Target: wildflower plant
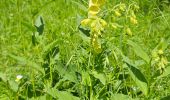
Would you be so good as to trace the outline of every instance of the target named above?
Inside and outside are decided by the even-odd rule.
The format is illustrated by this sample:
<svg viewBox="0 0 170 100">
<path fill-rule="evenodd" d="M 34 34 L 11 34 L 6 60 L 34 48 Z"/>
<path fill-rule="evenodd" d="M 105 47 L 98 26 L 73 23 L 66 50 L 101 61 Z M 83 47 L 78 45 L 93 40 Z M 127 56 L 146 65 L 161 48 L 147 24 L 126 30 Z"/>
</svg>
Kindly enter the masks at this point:
<svg viewBox="0 0 170 100">
<path fill-rule="evenodd" d="M 73 100 L 144 100 L 163 100 L 169 98 L 170 94 L 170 75 L 170 48 L 170 37 L 169 33 L 170 11 L 167 9 L 169 6 L 168 0 L 33 0 L 14 0 L 1 0 L 0 3 L 0 23 L 0 56 L 0 100 Z"/>
<path fill-rule="evenodd" d="M 105 20 L 101 19 L 98 15 L 99 11 L 100 13 L 100 8 L 105 2 L 105 0 L 89 0 L 88 16 L 88 18 L 81 21 L 81 25 L 85 27 L 89 27 L 90 29 L 90 31 L 91 45 L 93 49 L 96 53 L 100 53 L 102 50 L 100 41 L 99 37 L 102 35 L 102 31 L 104 31 L 104 29 L 107 24 Z"/>
</svg>

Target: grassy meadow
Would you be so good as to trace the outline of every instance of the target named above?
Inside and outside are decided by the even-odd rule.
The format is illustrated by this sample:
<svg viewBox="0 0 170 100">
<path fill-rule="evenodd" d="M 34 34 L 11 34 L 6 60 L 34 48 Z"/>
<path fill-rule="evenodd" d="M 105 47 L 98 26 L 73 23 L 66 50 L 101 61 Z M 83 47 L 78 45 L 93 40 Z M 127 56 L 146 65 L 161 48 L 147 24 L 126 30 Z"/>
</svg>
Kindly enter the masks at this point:
<svg viewBox="0 0 170 100">
<path fill-rule="evenodd" d="M 170 100 L 170 0 L 0 0 L 0 100 Z"/>
</svg>

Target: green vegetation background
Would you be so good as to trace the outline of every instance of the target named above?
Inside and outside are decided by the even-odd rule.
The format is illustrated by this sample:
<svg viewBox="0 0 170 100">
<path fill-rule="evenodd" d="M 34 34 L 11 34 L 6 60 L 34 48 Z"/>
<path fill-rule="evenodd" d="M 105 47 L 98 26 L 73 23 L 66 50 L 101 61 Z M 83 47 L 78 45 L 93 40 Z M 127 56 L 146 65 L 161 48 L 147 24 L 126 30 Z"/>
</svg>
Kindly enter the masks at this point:
<svg viewBox="0 0 170 100">
<path fill-rule="evenodd" d="M 103 15 L 102 17 L 109 25 L 111 17 L 115 15 L 106 11 L 113 8 L 113 7 L 121 2 L 127 5 L 135 3 L 139 5 L 140 9 L 136 14 L 139 25 L 133 26 L 129 23 L 126 23 L 131 29 L 133 33 L 133 37 L 127 36 L 124 41 L 121 36 L 122 32 L 122 28 L 115 30 L 110 27 L 106 27 L 103 38 L 102 43 L 104 50 L 101 54 L 94 54 L 90 51 L 90 47 L 88 43 L 88 37 L 83 34 L 79 27 L 81 20 L 87 18 L 88 1 L 84 0 L 0 0 L 0 100 L 23 100 L 27 99 L 48 100 L 52 99 L 67 100 L 81 99 L 84 100 L 97 100 L 95 99 L 107 100 L 112 99 L 119 100 L 126 100 L 127 97 L 135 99 L 141 98 L 145 100 L 160 100 L 158 99 L 167 100 L 170 95 L 170 85 L 169 69 L 164 77 L 154 76 L 157 70 L 148 64 L 144 64 L 145 62 L 140 55 L 135 54 L 126 42 L 126 40 L 131 40 L 138 44 L 139 49 L 141 49 L 151 58 L 151 54 L 155 47 L 159 44 L 161 40 L 166 40 L 167 47 L 164 51 L 164 56 L 170 61 L 170 2 L 167 0 L 107 0 L 106 4 L 102 7 Z M 139 65 L 139 69 L 147 80 L 147 87 L 136 84 L 133 79 L 133 75 L 129 75 L 127 68 L 122 66 L 128 62 L 122 60 L 123 58 L 121 54 L 122 52 L 128 59 L 132 59 L 135 64 Z M 36 29 L 35 24 L 44 25 L 44 29 L 41 36 Z M 15 81 L 17 75 L 23 75 L 23 79 L 18 82 Z M 145 95 L 140 87 L 147 88 L 149 92 Z M 122 20 L 118 18 L 117 23 L 124 24 Z M 168 63 L 165 68 L 169 68 L 169 62 Z M 41 22 L 41 17 L 44 23 Z M 142 53 L 139 50 L 138 53 Z M 137 78 L 139 76 L 135 74 Z"/>
</svg>

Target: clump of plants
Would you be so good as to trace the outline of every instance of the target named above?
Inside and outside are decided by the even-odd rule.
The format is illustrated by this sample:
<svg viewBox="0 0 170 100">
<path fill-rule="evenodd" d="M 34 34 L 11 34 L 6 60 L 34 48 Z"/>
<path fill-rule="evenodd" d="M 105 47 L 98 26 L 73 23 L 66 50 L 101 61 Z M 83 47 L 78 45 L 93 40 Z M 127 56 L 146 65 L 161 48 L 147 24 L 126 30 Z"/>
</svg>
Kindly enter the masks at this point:
<svg viewBox="0 0 170 100">
<path fill-rule="evenodd" d="M 11 45 L 4 42 L 1 44 L 8 50 L 9 50 L 7 54 L 4 53 L 1 59 L 9 66 L 14 66 L 3 68 L 4 72 L 0 72 L 0 88 L 2 88 L 0 99 L 25 100 L 25 99 L 40 100 L 110 100 L 114 100 L 159 99 L 163 100 L 169 97 L 170 93 L 169 80 L 170 69 L 169 62 L 170 57 L 169 55 L 170 37 L 166 33 L 169 27 L 164 22 L 166 23 L 169 17 L 160 14 L 167 14 L 167 11 L 155 12 L 155 6 L 156 2 L 149 8 L 147 4 L 150 1 L 139 1 L 135 0 L 129 1 L 121 1 L 115 0 L 114 2 L 110 0 L 91 0 L 87 1 L 83 0 L 53 0 L 45 4 L 40 7 L 51 8 L 44 12 L 32 5 L 31 13 L 33 22 L 27 23 L 23 19 L 18 22 L 17 31 L 15 34 L 21 37 L 17 38 L 23 43 L 15 44 L 20 50 L 13 51 L 14 48 L 5 47 L 5 45 Z M 20 12 L 20 4 L 31 3 L 26 1 L 17 1 L 18 13 Z M 57 20 L 53 19 L 49 24 L 52 15 L 57 16 Z M 67 10 L 74 10 L 66 13 L 60 9 Z M 162 28 L 155 20 L 164 25 Z M 30 34 L 23 34 L 23 32 L 29 31 Z M 151 10 L 150 12 L 145 12 L 146 8 Z M 160 35 L 160 31 L 165 33 L 164 35 Z M 5 40 L 2 35 L 0 39 Z M 8 37 L 12 41 L 13 37 Z M 67 8 L 69 9 L 63 9 L 63 6 Z M 21 19 L 22 15 L 18 15 Z M 56 24 L 52 24 L 54 20 Z M 24 36 L 18 35 L 22 33 Z M 38 3 L 43 5 L 43 2 Z M 43 15 L 39 16 L 41 12 Z M 48 15 L 45 13 L 51 13 Z M 161 16 L 164 20 L 160 18 Z"/>
</svg>

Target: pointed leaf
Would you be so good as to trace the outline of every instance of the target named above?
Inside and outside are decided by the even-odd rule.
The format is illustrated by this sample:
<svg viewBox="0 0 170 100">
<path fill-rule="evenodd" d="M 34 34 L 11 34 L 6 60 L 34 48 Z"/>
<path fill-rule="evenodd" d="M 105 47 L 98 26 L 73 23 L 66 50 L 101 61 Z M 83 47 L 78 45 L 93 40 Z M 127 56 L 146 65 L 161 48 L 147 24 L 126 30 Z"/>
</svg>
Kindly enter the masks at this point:
<svg viewBox="0 0 170 100">
<path fill-rule="evenodd" d="M 132 78 L 135 82 L 137 86 L 139 86 L 142 92 L 146 95 L 148 94 L 148 84 L 146 79 L 142 72 L 138 69 L 132 65 L 131 65 L 127 63 L 123 65 L 125 66 L 123 67 L 128 67 L 129 73 Z"/>
<path fill-rule="evenodd" d="M 56 40 L 54 41 L 43 48 L 43 50 L 42 54 L 43 58 L 47 58 L 45 57 L 52 52 L 53 51 L 54 51 L 53 54 L 55 51 L 55 54 L 59 53 L 59 49 L 57 45 L 58 44 L 58 40 Z M 54 49 L 56 50 L 53 50 Z"/>
<path fill-rule="evenodd" d="M 150 59 L 147 53 L 137 44 L 132 41 L 128 40 L 128 44 L 131 45 L 136 55 L 140 57 L 148 63 L 150 62 Z"/>
<path fill-rule="evenodd" d="M 169 75 L 170 75 L 170 66 L 169 66 L 165 68 L 162 75 L 159 77 L 165 77 Z"/>
<path fill-rule="evenodd" d="M 48 94 L 55 98 L 59 98 L 56 100 L 81 100 L 79 98 L 74 96 L 70 93 L 66 91 L 59 91 L 56 89 L 52 88 L 48 88 L 47 91 Z"/>
<path fill-rule="evenodd" d="M 40 16 L 38 16 L 37 20 L 36 18 L 35 26 L 37 30 L 37 32 L 40 34 L 38 35 L 42 35 L 42 34 L 44 30 L 44 22 L 42 17 Z"/>
<path fill-rule="evenodd" d="M 160 50 L 160 49 L 164 51 L 168 46 L 168 41 L 164 39 L 161 39 L 161 40 L 154 50 Z"/>
<path fill-rule="evenodd" d="M 58 63 L 57 67 L 56 65 L 56 70 L 58 71 L 59 75 L 63 77 L 64 80 L 68 80 L 72 82 L 77 83 L 78 79 L 77 81 L 77 77 L 75 71 L 71 70 L 70 69 L 65 67 L 61 64 Z"/>
<path fill-rule="evenodd" d="M 16 60 L 22 65 L 26 65 L 31 67 L 40 72 L 44 75 L 45 73 L 44 74 L 44 69 L 40 66 L 38 65 L 34 62 L 28 60 L 23 57 L 16 56 L 11 54 L 9 54 L 10 57 Z"/>
<path fill-rule="evenodd" d="M 53 98 L 57 98 L 57 94 L 58 94 L 56 89 L 52 88 L 47 88 L 46 91 L 46 93 L 53 97 Z"/>
<path fill-rule="evenodd" d="M 92 74 L 93 76 L 101 81 L 104 86 L 106 82 L 106 76 L 105 78 L 104 74 L 98 73 L 95 71 L 93 71 Z"/>
<path fill-rule="evenodd" d="M 82 84 L 84 85 L 91 86 L 91 80 L 90 76 L 88 72 L 82 72 Z"/>
<path fill-rule="evenodd" d="M 31 31 L 34 32 L 36 31 L 36 28 L 32 26 L 29 22 L 24 21 L 20 22 Z"/>
</svg>

